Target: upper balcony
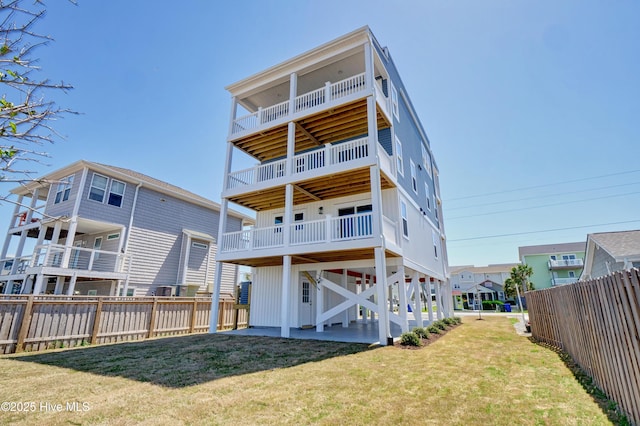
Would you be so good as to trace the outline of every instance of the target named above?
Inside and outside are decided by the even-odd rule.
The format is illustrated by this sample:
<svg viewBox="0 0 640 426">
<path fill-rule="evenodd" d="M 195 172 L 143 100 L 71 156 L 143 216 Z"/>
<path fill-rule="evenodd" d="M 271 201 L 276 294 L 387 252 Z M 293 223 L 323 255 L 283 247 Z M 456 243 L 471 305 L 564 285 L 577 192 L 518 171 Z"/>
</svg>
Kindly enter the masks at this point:
<svg viewBox="0 0 640 426">
<path fill-rule="evenodd" d="M 560 270 L 575 269 L 579 269 L 583 268 L 584 264 L 582 259 L 563 259 L 559 260 L 549 260 L 548 265 L 549 270 Z"/>
<path fill-rule="evenodd" d="M 364 72 L 333 83 L 327 82 L 322 86 L 288 100 L 264 107 L 258 107 L 256 111 L 237 118 L 232 121 L 230 133 L 230 140 L 238 140 L 245 136 L 272 128 L 276 128 L 280 125 L 293 121 L 299 121 L 305 117 L 311 116 L 325 110 L 342 106 L 345 112 L 361 107 L 362 102 L 355 102 L 371 94 L 372 87 L 368 87 Z M 374 85 L 379 112 L 387 122 L 390 122 L 390 113 L 389 97 L 384 94 L 382 84 L 377 81 Z M 352 117 L 352 122 L 361 117 Z"/>
</svg>

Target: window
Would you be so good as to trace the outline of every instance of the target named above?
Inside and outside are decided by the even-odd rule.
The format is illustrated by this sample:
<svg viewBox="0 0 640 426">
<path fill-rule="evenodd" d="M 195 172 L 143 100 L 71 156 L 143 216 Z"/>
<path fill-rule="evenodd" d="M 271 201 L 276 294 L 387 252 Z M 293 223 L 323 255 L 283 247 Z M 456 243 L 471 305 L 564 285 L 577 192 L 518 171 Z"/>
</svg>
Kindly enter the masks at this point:
<svg viewBox="0 0 640 426">
<path fill-rule="evenodd" d="M 438 235 L 432 229 L 432 238 L 434 250 L 434 254 L 436 259 L 438 259 Z"/>
<path fill-rule="evenodd" d="M 302 303 L 306 303 L 306 304 L 310 303 L 310 283 L 306 281 L 302 281 Z"/>
<path fill-rule="evenodd" d="M 397 120 L 399 120 L 399 108 L 398 97 L 398 93 L 396 89 L 393 84 L 390 83 L 391 93 L 392 111 Z"/>
<path fill-rule="evenodd" d="M 107 186 L 108 178 L 104 176 L 94 173 L 92 179 L 91 186 L 89 194 L 89 199 L 94 201 L 103 202 L 105 195 Z"/>
<path fill-rule="evenodd" d="M 573 271 L 569 271 L 568 274 L 570 278 L 575 278 L 575 272 Z"/>
<path fill-rule="evenodd" d="M 411 175 L 412 187 L 413 191 L 417 194 L 418 190 L 417 180 L 416 171 L 416 167 L 415 163 L 411 160 L 410 161 L 410 169 Z"/>
<path fill-rule="evenodd" d="M 557 256 L 555 255 L 550 255 L 550 260 L 554 261 L 557 260 Z"/>
<path fill-rule="evenodd" d="M 120 233 L 113 233 L 115 234 L 111 234 L 107 235 L 107 240 L 114 240 L 119 239 L 120 235 Z"/>
<path fill-rule="evenodd" d="M 574 260 L 576 259 L 576 255 L 575 254 L 572 254 L 568 255 L 562 255 L 562 259 L 565 260 Z"/>
<path fill-rule="evenodd" d="M 274 231 L 274 233 L 280 233 L 282 232 L 283 216 L 275 216 L 274 221 L 275 226 Z"/>
<path fill-rule="evenodd" d="M 122 207 L 122 201 L 125 189 L 125 183 L 118 181 L 114 179 L 111 182 L 108 200 L 108 204 L 118 207 Z"/>
<path fill-rule="evenodd" d="M 54 204 L 69 200 L 70 191 L 73 184 L 74 175 L 70 175 L 62 180 L 62 181 L 58 183 Z"/>
<path fill-rule="evenodd" d="M 426 203 L 427 210 L 431 211 L 431 194 L 429 188 L 429 186 L 426 182 L 425 184 Z"/>
<path fill-rule="evenodd" d="M 202 249 L 208 249 L 208 245 L 203 243 L 197 242 L 192 242 L 192 247 Z"/>
<path fill-rule="evenodd" d="M 101 250 L 102 243 L 103 239 L 103 237 L 96 237 L 94 241 L 93 249 L 96 250 Z M 95 259 L 97 260 L 99 257 L 100 253 L 95 253 L 94 258 Z"/>
<path fill-rule="evenodd" d="M 431 156 L 427 148 L 423 145 L 421 145 L 423 166 L 429 175 L 430 177 L 432 174 Z"/>
<path fill-rule="evenodd" d="M 401 201 L 401 214 L 403 231 L 403 235 L 406 237 L 409 237 L 408 228 L 407 208 L 404 201 Z"/>
<path fill-rule="evenodd" d="M 302 222 L 304 219 L 304 213 L 295 213 L 294 216 L 294 222 Z M 304 229 L 304 225 L 302 224 L 298 224 L 296 225 L 295 226 L 295 230 L 300 230 Z"/>
<path fill-rule="evenodd" d="M 403 159 L 402 148 L 402 144 L 398 138 L 397 137 L 395 138 L 396 142 L 396 150 L 397 166 L 397 170 L 400 175 L 404 176 Z"/>
</svg>

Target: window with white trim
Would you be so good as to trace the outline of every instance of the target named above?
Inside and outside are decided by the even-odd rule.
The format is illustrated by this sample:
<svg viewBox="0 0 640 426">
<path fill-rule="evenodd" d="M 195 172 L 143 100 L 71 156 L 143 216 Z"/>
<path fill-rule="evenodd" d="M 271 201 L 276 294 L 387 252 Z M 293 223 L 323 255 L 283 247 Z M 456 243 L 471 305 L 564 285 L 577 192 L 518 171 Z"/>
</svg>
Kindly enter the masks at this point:
<svg viewBox="0 0 640 426">
<path fill-rule="evenodd" d="M 404 201 L 400 200 L 402 224 L 403 234 L 403 235 L 408 238 L 409 234 L 408 229 L 408 224 L 407 207 Z"/>
<path fill-rule="evenodd" d="M 399 111 L 398 94 L 397 90 L 394 85 L 390 82 L 389 81 L 391 95 L 392 111 L 397 120 L 399 120 Z"/>
<path fill-rule="evenodd" d="M 120 233 L 113 233 L 115 234 L 111 234 L 107 235 L 107 240 L 115 240 L 120 238 Z"/>
<path fill-rule="evenodd" d="M 107 187 L 108 179 L 106 176 L 101 175 L 94 173 L 92 178 L 90 190 L 88 199 L 103 203 Z"/>
<path fill-rule="evenodd" d="M 108 198 L 108 204 L 118 207 L 121 207 L 126 185 L 125 183 L 114 179 L 111 180 L 109 195 Z"/>
<path fill-rule="evenodd" d="M 568 271 L 568 274 L 570 278 L 575 278 L 575 271 Z"/>
<path fill-rule="evenodd" d="M 411 161 L 410 159 L 410 167 L 411 177 L 412 187 L 413 191 L 417 194 L 418 190 L 417 180 L 416 171 L 416 166 L 412 159 Z"/>
<path fill-rule="evenodd" d="M 404 176 L 403 156 L 402 149 L 402 144 L 400 140 L 399 140 L 396 135 L 395 142 L 396 140 L 396 150 L 397 166 L 397 170 L 400 175 Z"/>
<path fill-rule="evenodd" d="M 303 222 L 304 220 L 304 213 L 302 212 L 298 212 L 300 213 L 294 213 L 294 222 Z M 297 224 L 296 223 L 295 228 L 296 231 L 304 229 L 304 225 L 302 224 Z"/>
<path fill-rule="evenodd" d="M 439 254 L 438 245 L 438 236 L 434 230 L 432 230 L 432 238 L 434 250 L 435 259 L 438 259 Z"/>
<path fill-rule="evenodd" d="M 192 247 L 200 249 L 208 249 L 208 245 L 204 243 L 194 241 L 193 243 L 192 241 Z"/>
<path fill-rule="evenodd" d="M 431 195 L 429 186 L 426 182 L 425 184 L 425 194 L 426 204 L 427 210 L 431 211 Z"/>
<path fill-rule="evenodd" d="M 102 243 L 103 239 L 103 237 L 96 237 L 94 241 L 93 249 L 98 251 L 101 250 Z M 97 260 L 99 257 L 100 253 L 95 253 L 94 255 L 94 259 Z"/>
<path fill-rule="evenodd" d="M 423 166 L 429 175 L 430 176 L 432 175 L 431 156 L 429 152 L 425 146 L 421 144 Z"/>
<path fill-rule="evenodd" d="M 74 175 L 70 175 L 59 182 L 57 188 L 54 203 L 55 204 L 68 200 L 70 195 L 70 191 L 73 185 Z"/>
</svg>

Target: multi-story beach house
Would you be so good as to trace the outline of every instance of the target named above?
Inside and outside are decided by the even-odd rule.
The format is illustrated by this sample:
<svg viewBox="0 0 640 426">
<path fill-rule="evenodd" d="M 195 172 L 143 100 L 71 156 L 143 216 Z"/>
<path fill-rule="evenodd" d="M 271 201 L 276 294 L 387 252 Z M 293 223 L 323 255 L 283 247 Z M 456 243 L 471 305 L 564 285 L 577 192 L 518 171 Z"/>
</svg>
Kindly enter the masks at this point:
<svg viewBox="0 0 640 426">
<path fill-rule="evenodd" d="M 447 277 L 447 257 L 437 167 L 433 158 L 430 143 L 387 48 L 380 45 L 366 26 L 226 87 L 232 98 L 222 196 L 218 261 L 252 267 L 251 326 L 280 327 L 281 336 L 289 338 L 290 328 L 311 326 L 321 333 L 325 327 L 339 324 L 344 328 L 359 320 L 377 327 L 381 345 L 408 328 L 409 319 L 422 325 L 421 314 L 425 301 L 432 319 L 432 291 L 437 305 L 436 316 L 447 316 L 451 311 L 451 292 Z M 236 230 L 227 219 L 231 202 L 256 212 L 256 225 L 250 229 Z M 236 171 L 233 160 L 236 155 L 250 157 L 256 166 Z M 223 283 L 218 272 L 215 279 L 216 289 Z"/>
<path fill-rule="evenodd" d="M 164 295 L 194 295 L 198 293 L 211 293 L 216 266 L 220 269 L 220 286 L 223 293 L 233 293 L 239 269 L 234 264 L 215 264 L 220 205 L 183 189 L 131 170 L 87 161 L 79 161 L 20 186 L 10 191 L 17 198 L 0 257 L 0 286 L 4 294 L 123 295 L 127 296 Z M 241 231 L 243 223 L 252 224 L 253 219 L 227 208 L 224 221 L 229 230 Z"/>
</svg>

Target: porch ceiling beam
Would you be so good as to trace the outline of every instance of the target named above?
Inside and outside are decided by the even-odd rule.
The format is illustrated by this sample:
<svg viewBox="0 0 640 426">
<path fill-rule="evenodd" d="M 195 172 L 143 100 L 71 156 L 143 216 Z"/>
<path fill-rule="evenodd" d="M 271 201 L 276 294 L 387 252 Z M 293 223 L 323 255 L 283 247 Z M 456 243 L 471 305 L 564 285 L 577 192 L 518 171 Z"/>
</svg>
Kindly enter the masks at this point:
<svg viewBox="0 0 640 426">
<path fill-rule="evenodd" d="M 321 201 L 322 199 L 314 194 L 306 190 L 295 184 L 293 186 L 296 190 L 309 197 L 316 201 Z"/>
<path fill-rule="evenodd" d="M 295 125 L 297 129 L 301 132 L 307 137 L 312 140 L 315 144 L 320 145 L 322 145 L 322 143 L 317 139 L 309 132 L 298 122 L 295 122 Z"/>
<path fill-rule="evenodd" d="M 297 260 L 300 260 L 309 263 L 318 263 L 319 261 L 314 259 L 296 255 L 291 256 Z"/>
</svg>

